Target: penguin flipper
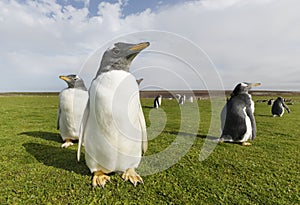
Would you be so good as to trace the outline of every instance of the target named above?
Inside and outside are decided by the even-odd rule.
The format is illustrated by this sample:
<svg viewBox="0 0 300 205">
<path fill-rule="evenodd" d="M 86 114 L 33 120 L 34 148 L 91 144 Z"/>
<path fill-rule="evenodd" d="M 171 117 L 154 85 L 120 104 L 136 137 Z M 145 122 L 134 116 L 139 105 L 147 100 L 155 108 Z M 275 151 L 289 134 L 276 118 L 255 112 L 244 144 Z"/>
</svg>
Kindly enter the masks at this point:
<svg viewBox="0 0 300 205">
<path fill-rule="evenodd" d="M 225 105 L 222 110 L 221 113 L 221 117 L 220 115 L 221 119 L 221 131 L 222 133 L 225 125 L 227 110 L 227 105 Z"/>
<path fill-rule="evenodd" d="M 79 162 L 80 158 L 81 152 L 81 147 L 83 143 L 84 138 L 84 134 L 85 126 L 86 126 L 89 115 L 89 100 L 88 100 L 84 113 L 82 120 L 81 124 L 80 122 L 79 137 L 77 153 L 77 159 Z"/>
<path fill-rule="evenodd" d="M 246 109 L 247 116 L 250 118 L 252 129 L 252 133 L 251 140 L 254 140 L 256 136 L 256 123 L 254 115 L 251 108 L 250 107 Z"/>
<path fill-rule="evenodd" d="M 61 112 L 60 105 L 58 108 L 57 121 L 57 130 L 61 129 L 60 128 L 59 123 Z"/>
<path fill-rule="evenodd" d="M 142 136 L 142 153 L 145 153 L 146 152 L 148 147 L 147 136 L 146 125 L 144 116 L 143 111 L 141 106 L 140 105 L 139 119 L 139 123 L 141 128 Z"/>
<path fill-rule="evenodd" d="M 288 106 L 283 102 L 282 104 L 285 109 L 286 109 L 289 114 L 290 112 L 290 110 Z"/>
</svg>

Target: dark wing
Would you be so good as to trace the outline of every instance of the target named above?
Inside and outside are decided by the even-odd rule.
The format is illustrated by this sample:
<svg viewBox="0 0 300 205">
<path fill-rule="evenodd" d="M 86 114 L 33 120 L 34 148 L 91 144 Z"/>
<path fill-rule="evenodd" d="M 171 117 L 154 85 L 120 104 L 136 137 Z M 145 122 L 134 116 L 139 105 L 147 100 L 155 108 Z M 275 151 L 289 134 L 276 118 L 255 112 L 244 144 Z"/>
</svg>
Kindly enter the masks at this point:
<svg viewBox="0 0 300 205">
<path fill-rule="evenodd" d="M 221 117 L 220 115 L 221 119 L 221 130 L 223 133 L 223 131 L 225 124 L 226 119 L 227 107 L 227 103 L 223 108 L 221 112 Z"/>
<path fill-rule="evenodd" d="M 61 111 L 60 106 L 58 108 L 57 121 L 57 130 L 61 129 L 60 128 L 59 123 Z"/>
<path fill-rule="evenodd" d="M 283 107 L 288 111 L 286 112 L 290 113 L 290 111 L 289 107 L 285 104 L 283 100 L 281 100 Z"/>
</svg>

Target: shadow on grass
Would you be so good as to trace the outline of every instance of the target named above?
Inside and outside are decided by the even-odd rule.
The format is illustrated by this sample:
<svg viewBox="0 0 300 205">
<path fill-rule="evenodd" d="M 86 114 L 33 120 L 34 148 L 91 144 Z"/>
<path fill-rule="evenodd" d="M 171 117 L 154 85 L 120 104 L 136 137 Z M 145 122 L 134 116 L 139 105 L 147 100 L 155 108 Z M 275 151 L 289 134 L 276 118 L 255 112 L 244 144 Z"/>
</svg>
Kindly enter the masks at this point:
<svg viewBox="0 0 300 205">
<path fill-rule="evenodd" d="M 75 150 L 68 149 L 64 149 L 60 147 L 57 147 L 46 145 L 35 143 L 25 143 L 23 145 L 28 153 L 29 153 L 41 163 L 42 163 L 47 166 L 50 166 L 66 170 L 72 172 L 72 171 L 78 174 L 84 175 L 88 175 L 90 174 L 88 169 L 86 165 L 85 166 L 84 157 L 82 153 L 80 162 L 77 162 L 76 155 L 77 157 L 77 151 Z"/>
<path fill-rule="evenodd" d="M 266 115 L 268 114 L 255 114 L 255 116 L 264 117 L 272 118 L 274 117 L 270 114 Z"/>
<path fill-rule="evenodd" d="M 142 108 L 149 109 L 155 108 L 152 106 L 142 106 Z"/>
<path fill-rule="evenodd" d="M 46 140 L 53 141 L 61 143 L 63 142 L 61 137 L 59 133 L 46 132 L 40 131 L 31 131 L 29 132 L 24 132 L 17 134 L 20 135 L 25 135 L 34 137 L 38 137 Z"/>
<path fill-rule="evenodd" d="M 196 134 L 198 135 L 191 133 L 182 132 L 170 131 L 164 131 L 165 133 L 174 135 L 178 135 L 190 137 L 194 137 L 206 139 L 206 138 L 212 140 L 217 140 L 221 137 L 212 136 L 204 135 Z"/>
</svg>

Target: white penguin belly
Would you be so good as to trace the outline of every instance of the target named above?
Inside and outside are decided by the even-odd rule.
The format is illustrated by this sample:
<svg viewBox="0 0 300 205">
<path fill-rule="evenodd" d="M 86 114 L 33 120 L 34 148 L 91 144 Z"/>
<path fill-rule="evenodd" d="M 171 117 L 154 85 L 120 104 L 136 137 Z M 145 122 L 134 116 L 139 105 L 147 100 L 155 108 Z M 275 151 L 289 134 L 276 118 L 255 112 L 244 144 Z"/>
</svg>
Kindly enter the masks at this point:
<svg viewBox="0 0 300 205">
<path fill-rule="evenodd" d="M 250 118 L 248 117 L 246 111 L 246 106 L 243 110 L 245 115 L 245 119 L 246 131 L 244 135 L 243 136 L 242 140 L 239 142 L 244 142 L 250 140 L 252 136 L 252 126 Z"/>
<path fill-rule="evenodd" d="M 82 120 L 83 114 L 87 104 L 88 98 L 88 92 L 83 90 L 77 89 L 72 89 L 74 88 L 70 89 L 66 89 L 61 92 L 59 96 L 60 102 L 60 120 L 59 118 L 60 133 L 63 140 L 68 139 L 78 139 L 79 135 L 79 131 Z"/>
<path fill-rule="evenodd" d="M 90 111 L 88 120 L 84 131 L 85 155 L 87 164 L 91 171 L 92 172 L 99 170 L 102 170 L 106 172 L 119 171 L 124 171 L 129 168 L 136 168 L 140 162 L 142 153 L 142 132 L 139 120 L 141 110 L 142 112 L 139 97 L 139 90 L 135 79 L 130 73 L 123 71 L 110 71 L 99 76 L 93 82 L 90 89 Z"/>
<path fill-rule="evenodd" d="M 280 108 L 282 112 L 281 111 L 280 116 L 281 118 L 284 113 L 284 108 L 282 104 L 280 104 Z"/>
</svg>

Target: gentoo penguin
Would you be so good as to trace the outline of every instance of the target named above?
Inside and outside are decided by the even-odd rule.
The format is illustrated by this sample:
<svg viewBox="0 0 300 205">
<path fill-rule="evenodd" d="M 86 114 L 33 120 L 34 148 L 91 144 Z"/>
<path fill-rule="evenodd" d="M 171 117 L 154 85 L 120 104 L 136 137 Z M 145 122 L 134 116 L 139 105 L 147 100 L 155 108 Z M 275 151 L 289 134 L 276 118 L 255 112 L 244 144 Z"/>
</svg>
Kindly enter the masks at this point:
<svg viewBox="0 0 300 205">
<path fill-rule="evenodd" d="M 283 99 L 282 97 L 278 97 L 273 103 L 272 107 L 272 111 L 271 109 L 273 117 L 279 116 L 280 118 L 284 113 L 284 108 L 286 109 L 289 114 L 290 112 L 290 111 L 289 107 L 285 104 Z"/>
<path fill-rule="evenodd" d="M 271 100 L 268 100 L 267 104 L 271 106 L 273 105 L 274 101 L 274 99 L 269 99 Z"/>
<path fill-rule="evenodd" d="M 186 97 L 185 95 L 181 95 L 179 99 L 179 104 L 182 105 L 185 103 Z"/>
<path fill-rule="evenodd" d="M 143 183 L 142 179 L 135 171 L 141 161 L 142 153 L 146 151 L 147 147 L 147 140 L 146 125 L 140 101 L 139 90 L 135 77 L 129 73 L 129 68 L 131 63 L 138 53 L 150 45 L 148 42 L 134 44 L 122 43 L 115 43 L 113 47 L 106 50 L 103 55 L 99 69 L 93 81 L 89 90 L 89 104 L 82 136 L 80 136 L 77 156 L 79 161 L 81 143 L 84 142 L 85 148 L 85 157 L 86 163 L 93 175 L 92 182 L 92 187 L 99 186 L 103 188 L 110 178 L 107 174 L 114 172 L 123 172 L 122 178 L 126 181 L 128 180 L 136 186 L 139 183 Z"/>
<path fill-rule="evenodd" d="M 189 102 L 192 103 L 193 103 L 194 99 L 194 97 L 192 96 L 189 97 Z"/>
<path fill-rule="evenodd" d="M 154 100 L 154 108 L 156 108 L 156 109 L 160 107 L 161 106 L 162 96 L 163 95 L 158 95 Z"/>
<path fill-rule="evenodd" d="M 254 116 L 254 103 L 252 100 L 251 96 L 248 92 L 252 87 L 261 85 L 258 83 L 250 84 L 252 83 L 239 83 L 234 89 L 229 100 L 228 100 L 221 113 L 221 126 L 222 132 L 221 136 L 220 141 L 235 142 L 241 143 L 243 145 L 252 145 L 247 140 L 254 140 L 256 133 L 256 124 Z"/>
<path fill-rule="evenodd" d="M 68 85 L 68 87 L 62 90 L 59 95 L 59 105 L 58 114 L 57 127 L 60 131 L 60 134 L 64 142 L 62 145 L 63 148 L 73 145 L 72 140 L 78 140 L 79 136 L 79 131 L 82 120 L 83 115 L 87 104 L 88 98 L 88 92 L 83 81 L 79 76 L 75 75 L 69 75 L 67 76 L 59 76 L 59 78 L 65 81 Z"/>
</svg>

